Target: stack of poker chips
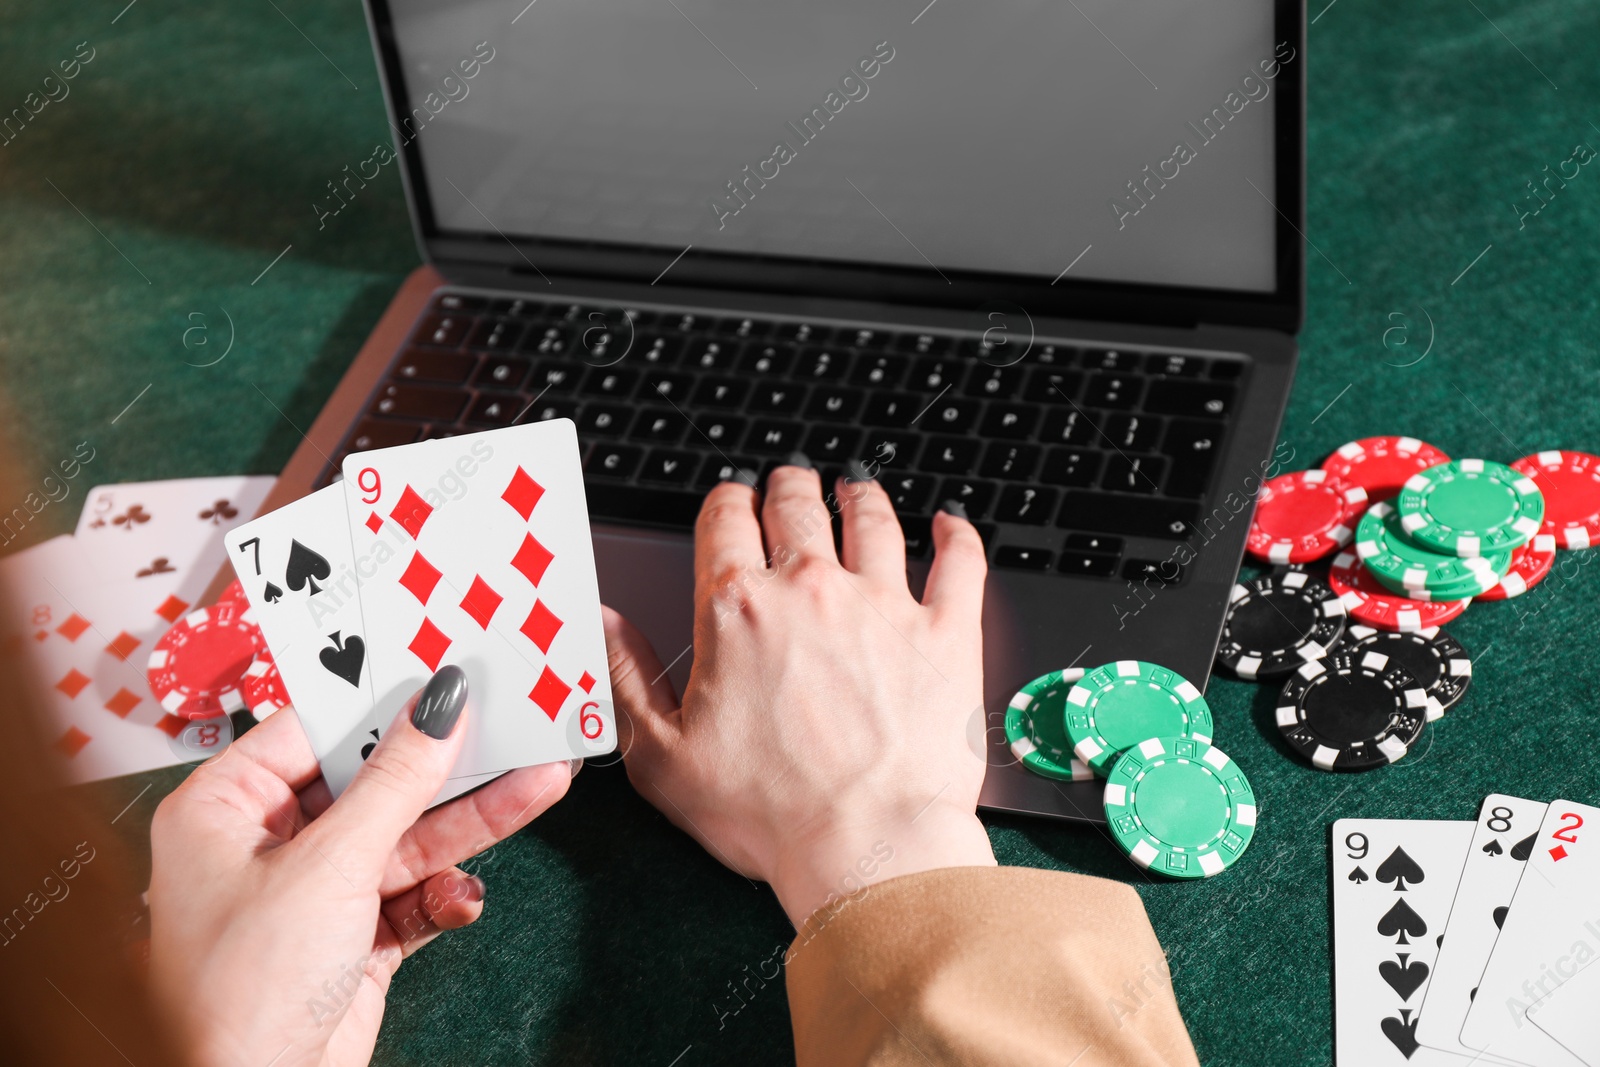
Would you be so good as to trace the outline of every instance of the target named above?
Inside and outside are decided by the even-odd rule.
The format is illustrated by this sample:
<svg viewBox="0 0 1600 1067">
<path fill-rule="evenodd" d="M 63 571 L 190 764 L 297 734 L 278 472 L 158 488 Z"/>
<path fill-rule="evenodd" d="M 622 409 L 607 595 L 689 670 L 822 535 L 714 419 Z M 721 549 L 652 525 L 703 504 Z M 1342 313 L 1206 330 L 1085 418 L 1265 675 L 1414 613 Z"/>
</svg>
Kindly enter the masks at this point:
<svg viewBox="0 0 1600 1067">
<path fill-rule="evenodd" d="M 227 588 L 214 606 L 199 609 L 179 619 L 155 644 L 147 664 L 147 676 L 153 693 L 175 722 L 205 721 L 246 709 L 257 721 L 288 704 L 288 694 L 238 580 Z"/>
</svg>

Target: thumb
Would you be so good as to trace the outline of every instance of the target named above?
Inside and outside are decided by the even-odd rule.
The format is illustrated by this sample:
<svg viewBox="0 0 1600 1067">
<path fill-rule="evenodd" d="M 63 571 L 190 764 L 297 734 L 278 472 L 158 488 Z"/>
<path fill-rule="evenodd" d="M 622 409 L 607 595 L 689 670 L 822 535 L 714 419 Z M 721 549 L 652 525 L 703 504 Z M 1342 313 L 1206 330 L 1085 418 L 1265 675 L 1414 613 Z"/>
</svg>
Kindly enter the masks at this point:
<svg viewBox="0 0 1600 1067">
<path fill-rule="evenodd" d="M 402 835 L 413 826 L 445 782 L 461 750 L 466 731 L 463 727 L 468 688 L 466 675 L 458 666 L 448 665 L 438 670 L 425 686 L 400 710 L 384 737 L 341 796 L 312 825 L 325 839 L 324 847 L 352 857 L 359 870 L 379 877 Z"/>
<path fill-rule="evenodd" d="M 663 719 L 677 714 L 680 701 L 650 641 L 621 614 L 603 604 L 602 616 L 614 702 L 618 713 L 619 740 L 622 755 L 626 757 L 639 737 L 655 738 Z"/>
</svg>

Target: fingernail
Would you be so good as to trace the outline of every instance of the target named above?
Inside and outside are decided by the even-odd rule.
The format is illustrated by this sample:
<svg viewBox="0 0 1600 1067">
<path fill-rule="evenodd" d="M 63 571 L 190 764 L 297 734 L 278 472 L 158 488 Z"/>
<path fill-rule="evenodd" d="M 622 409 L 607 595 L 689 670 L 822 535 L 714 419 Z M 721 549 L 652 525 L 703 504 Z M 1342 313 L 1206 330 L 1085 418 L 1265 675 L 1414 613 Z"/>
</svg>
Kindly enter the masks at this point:
<svg viewBox="0 0 1600 1067">
<path fill-rule="evenodd" d="M 575 778 L 584 765 L 585 761 L 581 758 L 575 758 L 568 761 L 571 777 Z"/>
<path fill-rule="evenodd" d="M 797 451 L 793 451 L 786 456 L 785 461 L 785 465 L 790 465 L 809 470 L 814 468 L 810 459 L 803 452 Z"/>
<path fill-rule="evenodd" d="M 754 471 L 747 469 L 739 469 L 730 480 L 753 489 L 757 487 L 759 479 L 758 474 Z"/>
<path fill-rule="evenodd" d="M 484 900 L 486 892 L 486 886 L 483 880 L 477 875 L 468 875 L 467 883 L 466 899 L 474 902 Z"/>
<path fill-rule="evenodd" d="M 961 502 L 954 500 L 945 500 L 941 506 L 941 510 L 945 513 L 964 520 L 968 519 L 968 515 L 965 506 Z"/>
<path fill-rule="evenodd" d="M 465 705 L 468 687 L 466 675 L 458 665 L 447 665 L 436 672 L 423 689 L 411 716 L 412 725 L 421 732 L 437 740 L 444 740 L 450 736 Z"/>
<path fill-rule="evenodd" d="M 845 472 L 845 483 L 850 484 L 865 483 L 875 481 L 874 477 L 868 472 L 863 462 L 856 459 L 848 460 Z"/>
</svg>

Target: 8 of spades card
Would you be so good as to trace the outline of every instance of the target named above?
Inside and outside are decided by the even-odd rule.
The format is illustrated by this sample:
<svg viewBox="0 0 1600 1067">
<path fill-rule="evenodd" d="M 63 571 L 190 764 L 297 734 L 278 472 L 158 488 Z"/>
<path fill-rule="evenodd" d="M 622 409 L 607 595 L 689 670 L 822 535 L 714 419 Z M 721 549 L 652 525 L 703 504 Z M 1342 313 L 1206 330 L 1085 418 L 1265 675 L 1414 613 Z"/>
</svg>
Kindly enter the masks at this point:
<svg viewBox="0 0 1600 1067">
<path fill-rule="evenodd" d="M 1345 819 L 1334 822 L 1332 842 L 1336 1062 L 1344 1067 L 1373 1067 L 1384 1064 L 1467 1065 L 1469 1058 L 1420 1046 L 1416 1036 L 1419 1009 L 1424 1000 L 1474 828 L 1472 821 Z"/>
</svg>

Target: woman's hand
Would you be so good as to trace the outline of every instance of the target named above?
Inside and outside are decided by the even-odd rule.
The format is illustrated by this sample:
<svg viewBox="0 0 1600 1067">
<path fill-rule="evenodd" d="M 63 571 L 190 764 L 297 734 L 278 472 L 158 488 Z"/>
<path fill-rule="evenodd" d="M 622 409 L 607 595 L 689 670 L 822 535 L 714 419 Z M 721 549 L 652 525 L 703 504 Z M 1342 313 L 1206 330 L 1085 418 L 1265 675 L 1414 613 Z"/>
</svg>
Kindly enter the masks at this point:
<svg viewBox="0 0 1600 1067">
<path fill-rule="evenodd" d="M 149 899 L 152 924 L 150 975 L 155 996 L 200 1064 L 366 1064 L 371 1057 L 389 982 L 402 960 L 442 932 L 475 922 L 484 907 L 484 882 L 454 866 L 518 830 L 564 795 L 574 770 L 566 762 L 514 770 L 475 792 L 423 813 L 447 777 L 464 740 L 466 681 L 458 668 L 446 667 L 406 706 L 340 799 L 333 801 L 295 713 L 281 710 L 196 771 L 160 805 L 152 828 L 153 870 Z"/>
<path fill-rule="evenodd" d="M 995 864 L 988 838 L 974 811 L 984 775 L 980 621 L 987 562 L 979 536 L 967 520 L 941 512 L 933 523 L 935 557 L 921 604 L 908 592 L 904 537 L 887 494 L 875 481 L 839 483 L 844 558 L 837 555 L 819 477 L 803 465 L 786 465 L 771 473 L 764 501 L 745 485 L 725 482 L 707 496 L 696 530 L 695 661 L 681 706 L 656 655 L 638 631 L 608 608 L 605 623 L 629 777 L 642 794 L 731 869 L 768 881 L 797 927 L 821 905 L 876 881 L 938 867 Z"/>
</svg>

